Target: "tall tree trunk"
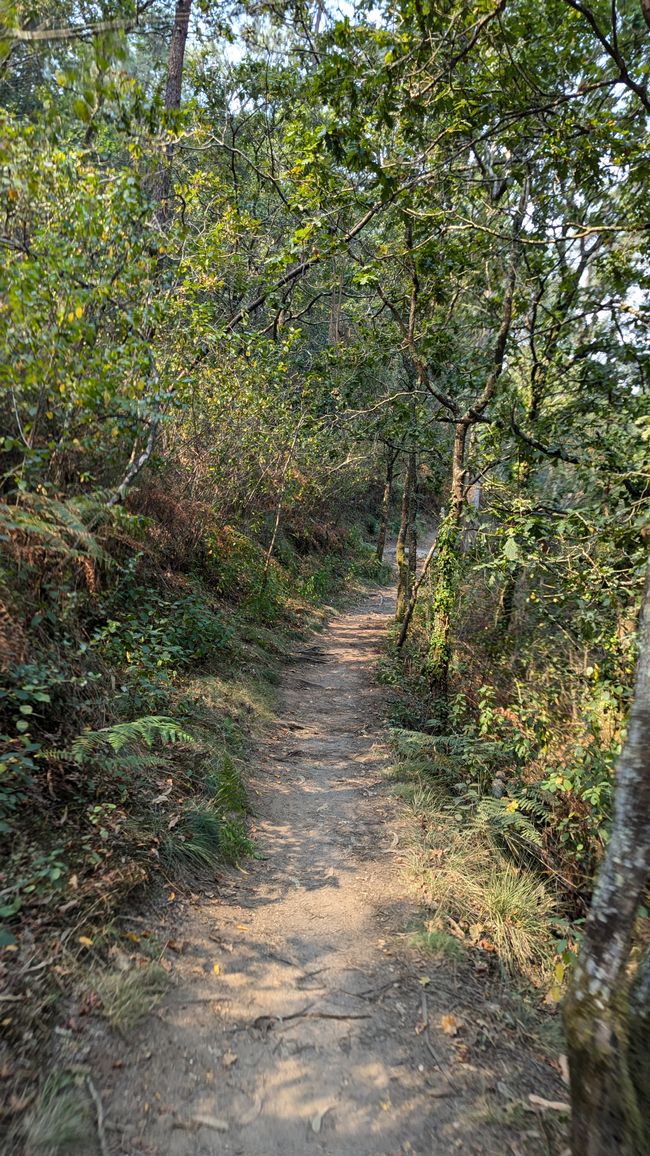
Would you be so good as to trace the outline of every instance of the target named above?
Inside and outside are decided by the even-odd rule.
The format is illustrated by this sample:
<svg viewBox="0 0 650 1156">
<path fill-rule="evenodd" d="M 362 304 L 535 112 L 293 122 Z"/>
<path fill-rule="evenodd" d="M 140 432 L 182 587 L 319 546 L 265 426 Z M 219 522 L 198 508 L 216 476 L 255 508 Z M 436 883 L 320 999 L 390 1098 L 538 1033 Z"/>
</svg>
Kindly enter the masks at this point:
<svg viewBox="0 0 650 1156">
<path fill-rule="evenodd" d="M 449 669 L 451 661 L 451 613 L 456 600 L 463 511 L 466 486 L 465 453 L 467 440 L 468 422 L 462 421 L 456 424 L 452 457 L 452 468 L 449 513 L 440 528 L 437 541 L 436 562 L 436 583 L 434 595 L 434 620 L 427 660 L 429 685 L 432 697 L 444 704 L 448 696 L 449 680 Z"/>
<path fill-rule="evenodd" d="M 466 451 L 469 430 L 480 420 L 494 396 L 503 370 L 506 348 L 512 322 L 520 234 L 528 192 L 528 182 L 524 181 L 512 228 L 511 248 L 502 307 L 501 320 L 494 345 L 492 367 L 481 393 L 457 420 L 455 424 L 452 462 L 449 516 L 440 531 L 436 556 L 437 586 L 434 594 L 435 618 L 427 662 L 432 695 L 443 703 L 447 700 L 452 645 L 451 634 L 451 613 L 455 602 L 459 577 L 459 564 L 458 557 L 462 550 L 462 521 L 467 489 Z"/>
<path fill-rule="evenodd" d="M 396 547 L 396 561 L 398 573 L 398 583 L 396 613 L 397 621 L 402 621 L 409 600 L 410 580 L 410 574 L 406 551 L 412 485 L 413 481 L 412 466 L 413 455 L 409 455 L 409 460 L 405 474 L 402 497 L 400 525 Z"/>
<path fill-rule="evenodd" d="M 379 528 L 376 549 L 376 555 L 379 561 L 383 561 L 392 493 L 394 470 L 395 463 L 397 458 L 397 452 L 392 452 L 387 456 L 386 463 L 386 474 L 382 502 Z"/>
<path fill-rule="evenodd" d="M 593 896 L 577 966 L 564 1011 L 571 1079 L 572 1119 L 572 1149 L 575 1156 L 646 1156 L 650 1151 L 648 1116 L 650 1089 L 635 1070 L 635 1046 L 639 1044 L 639 1033 L 647 1039 L 650 987 L 645 960 L 632 994 L 633 1022 L 630 1014 L 629 969 L 633 930 L 650 871 L 650 572 L 649 568 L 639 628 L 639 648 L 633 701 L 625 743 L 618 761 L 611 837 Z"/>
<path fill-rule="evenodd" d="M 410 593 L 409 601 L 405 611 L 398 638 L 397 645 L 398 651 L 403 646 L 406 640 L 411 620 L 416 606 L 418 593 L 423 582 L 428 573 L 429 569 L 437 548 L 437 541 L 433 542 L 423 564 L 421 572 L 413 584 Z"/>
<path fill-rule="evenodd" d="M 411 451 L 409 462 L 411 474 L 411 489 L 410 500 L 408 533 L 407 537 L 408 543 L 409 594 L 410 601 L 410 592 L 415 582 L 417 570 L 417 530 L 416 523 L 418 502 L 417 471 L 417 459 L 415 451 Z"/>
<path fill-rule="evenodd" d="M 182 83 L 185 54 L 192 0 L 176 0 L 174 21 L 169 50 L 164 106 L 167 112 L 179 110 L 181 106 Z M 159 209 L 159 219 L 164 223 L 170 215 L 169 201 L 171 189 L 174 146 L 171 142 L 167 145 L 165 157 L 159 179 L 158 191 Z"/>
<path fill-rule="evenodd" d="M 466 474 L 465 465 L 465 452 L 467 440 L 468 422 L 464 420 L 456 424 L 455 430 L 452 460 L 450 515 L 454 524 L 460 525 L 461 517 L 465 495 Z"/>
<path fill-rule="evenodd" d="M 522 569 L 520 563 L 514 563 L 509 569 L 504 581 L 499 601 L 494 632 L 497 643 L 503 643 L 510 629 L 514 607 L 517 585 Z"/>
</svg>

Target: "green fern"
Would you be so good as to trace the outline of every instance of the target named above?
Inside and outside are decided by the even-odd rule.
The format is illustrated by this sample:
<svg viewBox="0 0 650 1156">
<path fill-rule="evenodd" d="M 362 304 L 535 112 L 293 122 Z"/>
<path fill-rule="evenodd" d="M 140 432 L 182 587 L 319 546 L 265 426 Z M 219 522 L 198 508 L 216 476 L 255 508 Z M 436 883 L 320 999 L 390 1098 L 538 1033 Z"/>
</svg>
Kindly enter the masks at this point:
<svg viewBox="0 0 650 1156">
<path fill-rule="evenodd" d="M 499 799 L 486 796 L 477 804 L 475 821 L 477 827 L 483 830 L 497 848 L 507 850 L 513 859 L 518 860 L 525 856 L 533 856 L 539 859 L 539 851 L 543 846 L 542 836 L 529 817 L 521 812 L 518 804 L 516 808 L 512 804 L 518 800 Z"/>
<path fill-rule="evenodd" d="M 245 787 L 239 770 L 230 755 L 224 754 L 222 766 L 216 777 L 216 786 L 214 791 L 213 800 L 216 806 L 225 813 L 234 812 L 245 813 L 248 809 L 248 800 Z"/>
<path fill-rule="evenodd" d="M 20 505 L 0 504 L 0 531 L 16 531 L 36 538 L 45 549 L 73 558 L 85 555 L 106 563 L 110 561 L 84 519 L 95 522 L 105 515 L 103 491 L 98 493 L 62 502 L 41 494 L 21 494 Z"/>
<path fill-rule="evenodd" d="M 121 723 L 95 731 L 85 731 L 73 741 L 67 752 L 71 759 L 80 764 L 87 758 L 108 747 L 117 755 L 125 748 L 137 742 L 151 748 L 157 740 L 161 744 L 182 742 L 194 743 L 194 737 L 182 729 L 178 721 L 166 716 L 145 716 L 132 721 Z"/>
<path fill-rule="evenodd" d="M 534 787 L 527 787 L 524 793 L 518 793 L 514 796 L 517 802 L 519 811 L 529 816 L 535 820 L 541 825 L 545 825 L 549 823 L 550 819 L 549 799 L 532 792 L 536 791 Z"/>
</svg>

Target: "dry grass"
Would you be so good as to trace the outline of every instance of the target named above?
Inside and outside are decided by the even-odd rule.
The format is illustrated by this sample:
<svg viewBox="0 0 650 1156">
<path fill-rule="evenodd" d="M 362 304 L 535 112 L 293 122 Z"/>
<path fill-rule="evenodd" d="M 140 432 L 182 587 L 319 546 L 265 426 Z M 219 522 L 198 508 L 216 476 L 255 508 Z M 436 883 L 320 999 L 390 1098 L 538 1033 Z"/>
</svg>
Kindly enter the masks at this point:
<svg viewBox="0 0 650 1156">
<path fill-rule="evenodd" d="M 550 982 L 556 943 L 549 923 L 555 913 L 555 901 L 538 875 L 525 867 L 515 865 L 487 838 L 484 826 L 470 817 L 462 823 L 444 807 L 445 797 L 440 788 L 410 781 L 408 792 L 409 805 L 418 822 L 408 865 L 432 914 L 428 926 L 434 950 L 442 949 L 437 933 L 446 933 L 452 926 L 454 936 L 468 948 L 482 943 L 492 946 L 505 969 L 540 984 Z"/>
<path fill-rule="evenodd" d="M 133 1028 L 146 1017 L 164 993 L 169 985 L 169 975 L 157 962 L 152 962 L 144 966 L 118 972 L 111 972 L 102 976 L 96 983 L 96 989 L 101 1001 L 104 1016 L 115 1029 L 124 1034 Z"/>
<path fill-rule="evenodd" d="M 95 1127 L 93 1113 L 88 1097 L 79 1084 L 66 1077 L 53 1076 L 46 1081 L 26 1121 L 25 1138 L 25 1156 L 92 1156 L 97 1150 L 95 1140 Z"/>
</svg>

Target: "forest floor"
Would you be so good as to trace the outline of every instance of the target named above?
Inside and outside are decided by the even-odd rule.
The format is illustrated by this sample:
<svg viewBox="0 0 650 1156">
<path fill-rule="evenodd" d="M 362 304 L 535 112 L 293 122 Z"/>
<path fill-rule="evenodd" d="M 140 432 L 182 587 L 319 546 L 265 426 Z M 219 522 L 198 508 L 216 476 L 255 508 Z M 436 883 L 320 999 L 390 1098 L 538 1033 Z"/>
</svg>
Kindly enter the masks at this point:
<svg viewBox="0 0 650 1156">
<path fill-rule="evenodd" d="M 332 618 L 325 631 L 292 658 L 281 680 L 279 717 L 259 744 L 249 787 L 254 815 L 253 832 L 259 857 L 222 876 L 216 889 L 170 903 L 157 932 L 173 960 L 172 984 L 154 1013 L 125 1038 L 98 1023 L 89 1056 L 102 1155 L 121 1152 L 132 1156 L 317 1156 L 392 1156 L 449 1154 L 556 1154 L 563 1149 L 561 1114 L 530 1101 L 530 1095 L 563 1102 L 567 1094 L 535 1028 L 535 1016 L 497 971 L 431 958 L 414 947 L 410 933 L 422 918 L 405 866 L 413 817 L 392 793 L 386 776 L 392 760 L 386 737 L 386 691 L 376 683 L 376 667 L 393 607 L 394 591 L 380 590 Z"/>
</svg>

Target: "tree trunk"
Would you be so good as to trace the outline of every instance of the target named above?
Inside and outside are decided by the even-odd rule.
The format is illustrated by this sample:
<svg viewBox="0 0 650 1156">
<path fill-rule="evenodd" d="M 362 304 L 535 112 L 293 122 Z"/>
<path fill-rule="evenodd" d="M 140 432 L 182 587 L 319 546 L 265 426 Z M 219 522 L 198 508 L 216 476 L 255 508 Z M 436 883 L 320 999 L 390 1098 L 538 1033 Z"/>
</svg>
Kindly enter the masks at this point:
<svg viewBox="0 0 650 1156">
<path fill-rule="evenodd" d="M 376 548 L 376 555 L 379 561 L 383 561 L 392 493 L 394 469 L 397 453 L 394 453 L 386 458 L 386 475 L 382 500 L 381 512 L 379 529 Z"/>
<path fill-rule="evenodd" d="M 408 531 L 412 481 L 411 454 L 405 474 L 402 497 L 400 525 L 396 547 L 396 561 L 398 573 L 398 583 L 396 613 L 397 621 L 402 621 L 409 600 L 410 574 L 406 552 L 406 544 Z"/>
<path fill-rule="evenodd" d="M 192 0 L 177 0 L 175 11 L 175 20 L 171 38 L 165 96 L 165 110 L 172 110 L 180 108 L 185 48 Z M 112 506 L 124 501 L 128 490 L 140 472 L 152 457 L 160 425 L 158 406 L 155 414 L 149 421 L 149 431 L 145 448 L 138 454 L 139 434 L 136 439 L 123 480 L 107 504 Z M 165 163 L 159 177 L 156 193 L 158 202 L 157 217 L 163 227 L 169 216 L 169 198 L 171 187 L 173 148 L 171 144 L 167 146 Z M 148 328 L 148 341 L 153 345 L 154 329 Z M 162 267 L 162 259 L 158 257 L 158 273 Z M 152 376 L 157 382 L 158 374 L 155 369 Z"/>
<path fill-rule="evenodd" d="M 466 482 L 465 453 L 467 438 L 468 424 L 463 421 L 456 424 L 452 460 L 452 469 L 449 513 L 438 533 L 436 557 L 436 584 L 433 596 L 434 620 L 427 660 L 429 686 L 433 698 L 444 704 L 448 696 L 449 678 L 449 668 L 451 660 L 451 614 L 456 598 L 458 582 L 458 558 L 461 551 L 461 538 L 463 507 L 465 502 Z"/>
<path fill-rule="evenodd" d="M 502 644 L 509 632 L 513 613 L 517 585 L 522 569 L 521 565 L 517 564 L 511 567 L 506 575 L 499 602 L 494 632 L 496 641 Z"/>
<path fill-rule="evenodd" d="M 417 570 L 417 530 L 416 526 L 417 510 L 417 460 L 415 451 L 412 451 L 409 460 L 409 466 L 411 473 L 411 497 L 409 510 L 408 541 L 409 596 L 410 601 L 410 592 L 415 582 Z"/>
<path fill-rule="evenodd" d="M 181 105 L 182 82 L 185 54 L 192 0 L 176 0 L 174 22 L 170 44 L 164 106 L 167 112 L 180 109 Z M 171 190 L 174 145 L 170 142 L 167 146 L 158 186 L 159 218 L 163 223 L 168 219 L 170 212 L 169 201 Z"/>
<path fill-rule="evenodd" d="M 417 596 L 420 588 L 428 572 L 436 551 L 437 544 L 434 540 L 423 563 L 422 571 L 414 583 L 411 589 L 409 601 L 404 615 L 398 638 L 397 645 L 398 651 L 403 646 L 406 640 L 411 620 L 417 601 Z"/>
<path fill-rule="evenodd" d="M 640 970 L 630 1001 L 636 1015 L 631 1022 L 628 972 L 635 919 L 645 892 L 650 865 L 650 572 L 649 568 L 640 622 L 638 659 L 633 700 L 625 743 L 618 761 L 611 836 L 585 926 L 583 942 L 565 1009 L 573 1113 L 572 1142 L 574 1156 L 646 1156 L 650 1150 L 650 1132 L 647 1127 L 649 1086 L 640 1080 L 635 1061 L 640 1037 L 647 1039 L 650 988 L 646 962 Z"/>
<path fill-rule="evenodd" d="M 630 997 L 629 1051 L 631 1076 L 634 1084 L 638 1105 L 646 1135 L 650 1137 L 650 948 L 646 948 L 633 981 Z"/>
</svg>

